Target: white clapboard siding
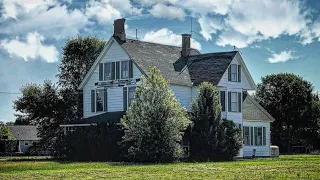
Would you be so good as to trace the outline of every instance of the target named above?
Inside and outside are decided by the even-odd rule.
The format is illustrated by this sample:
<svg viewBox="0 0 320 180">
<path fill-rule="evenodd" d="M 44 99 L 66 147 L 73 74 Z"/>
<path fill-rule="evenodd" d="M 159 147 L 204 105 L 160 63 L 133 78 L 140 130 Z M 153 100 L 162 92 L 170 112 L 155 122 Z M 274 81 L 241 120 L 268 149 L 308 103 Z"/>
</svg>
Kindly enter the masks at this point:
<svg viewBox="0 0 320 180">
<path fill-rule="evenodd" d="M 218 86 L 226 87 L 230 88 L 245 89 L 251 89 L 250 85 L 246 76 L 244 72 L 244 69 L 241 65 L 241 82 L 234 82 L 228 81 L 228 70 L 224 73 L 219 83 L 218 82 Z M 240 63 L 239 59 L 237 58 L 241 58 L 238 56 L 234 56 L 236 57 L 232 60 L 231 64 L 235 64 L 239 65 Z"/>
<path fill-rule="evenodd" d="M 263 127 L 266 127 L 266 145 L 264 146 L 245 146 L 242 148 L 243 152 L 243 156 L 246 157 L 251 157 L 253 153 L 253 150 L 256 149 L 256 156 L 270 156 L 270 122 L 264 121 L 248 121 L 244 120 L 243 122 L 243 126 Z"/>
<path fill-rule="evenodd" d="M 96 66 L 93 73 L 84 87 L 83 90 L 84 95 L 83 96 L 83 112 L 84 118 L 96 115 L 101 114 L 101 112 L 97 113 L 93 112 L 91 112 L 91 90 L 95 90 L 95 83 L 98 82 L 99 68 L 99 66 Z M 113 62 L 126 60 L 130 60 L 129 56 L 127 54 L 121 47 L 118 43 L 114 42 L 113 41 L 110 48 L 103 58 L 102 57 L 101 62 Z M 118 88 L 118 90 L 112 89 L 108 90 L 108 111 L 122 111 L 123 109 L 122 100 L 123 102 L 123 93 L 122 88 Z M 135 79 L 140 78 L 142 73 L 140 71 L 136 66 L 137 65 L 133 64 L 133 78 Z"/>
<path fill-rule="evenodd" d="M 191 87 L 184 86 L 172 85 L 170 87 L 171 89 L 174 93 L 181 106 L 186 108 L 189 112 L 190 108 L 190 105 L 192 96 Z"/>
</svg>

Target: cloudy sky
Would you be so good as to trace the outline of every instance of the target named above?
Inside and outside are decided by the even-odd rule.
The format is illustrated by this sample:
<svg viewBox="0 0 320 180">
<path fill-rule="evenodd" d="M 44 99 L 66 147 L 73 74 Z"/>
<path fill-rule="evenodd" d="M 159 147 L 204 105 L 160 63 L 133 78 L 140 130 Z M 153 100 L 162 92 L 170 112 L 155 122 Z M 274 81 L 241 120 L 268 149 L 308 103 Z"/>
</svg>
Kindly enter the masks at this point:
<svg viewBox="0 0 320 180">
<path fill-rule="evenodd" d="M 181 45 L 180 33 L 190 33 L 192 21 L 193 38 L 192 45 L 203 53 L 210 52 L 231 51 L 235 45 L 240 51 L 256 83 L 260 82 L 261 77 L 268 74 L 284 72 L 292 72 L 301 76 L 313 83 L 315 92 L 320 89 L 320 74 L 317 70 L 320 64 L 320 1 L 316 0 L 179 0 L 92 0 L 85 1 L 81 0 L 0 0 L 0 121 L 14 121 L 12 101 L 19 97 L 19 88 L 29 82 L 42 83 L 46 78 L 56 82 L 57 66 L 60 62 L 62 48 L 67 39 L 78 35 L 85 36 L 92 35 L 108 40 L 112 33 L 113 20 L 122 17 L 126 17 L 126 29 L 128 37 L 135 38 L 135 29 L 138 29 L 138 39 L 174 45 Z"/>
</svg>

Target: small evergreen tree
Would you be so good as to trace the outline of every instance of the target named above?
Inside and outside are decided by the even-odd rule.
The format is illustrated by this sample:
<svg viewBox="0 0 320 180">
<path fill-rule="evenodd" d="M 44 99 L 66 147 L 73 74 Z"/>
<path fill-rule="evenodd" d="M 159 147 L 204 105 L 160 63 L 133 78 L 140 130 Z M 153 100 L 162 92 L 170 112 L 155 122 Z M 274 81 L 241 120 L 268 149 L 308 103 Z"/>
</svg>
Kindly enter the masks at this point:
<svg viewBox="0 0 320 180">
<path fill-rule="evenodd" d="M 121 121 L 124 132 L 123 140 L 121 144 L 124 150 L 126 160 L 138 162 L 171 162 L 177 160 L 182 154 L 182 150 L 180 143 L 183 133 L 186 129 L 190 121 L 187 119 L 187 112 L 185 108 L 181 108 L 174 94 L 169 88 L 169 84 L 162 76 L 159 70 L 154 67 L 149 70 L 149 75 L 146 77 L 142 77 L 142 85 L 137 88 L 134 94 L 134 99 L 126 114 Z"/>
<path fill-rule="evenodd" d="M 215 87 L 211 83 L 205 82 L 200 85 L 198 93 L 198 97 L 191 102 L 191 119 L 193 123 L 191 134 L 191 158 L 195 160 L 216 160 L 229 159 L 237 155 L 241 146 L 241 136 L 240 132 L 233 122 L 226 120 L 222 120 L 221 115 L 221 106 L 219 103 L 219 97 Z"/>
</svg>

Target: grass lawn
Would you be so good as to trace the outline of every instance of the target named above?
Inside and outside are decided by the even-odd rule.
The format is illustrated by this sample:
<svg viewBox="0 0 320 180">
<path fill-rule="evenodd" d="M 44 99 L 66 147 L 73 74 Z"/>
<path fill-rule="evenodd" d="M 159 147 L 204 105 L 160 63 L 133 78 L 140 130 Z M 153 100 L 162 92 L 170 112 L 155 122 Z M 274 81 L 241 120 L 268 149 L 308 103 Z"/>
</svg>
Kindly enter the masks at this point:
<svg viewBox="0 0 320 180">
<path fill-rule="evenodd" d="M 162 164 L 151 165 L 119 163 L 93 162 L 84 163 L 82 162 L 56 162 L 49 159 L 31 158 L 27 159 L 13 158 L 0 158 L 0 179 L 12 179 L 16 180 L 21 179 L 25 180 L 30 179 L 107 179 L 320 179 L 320 155 L 292 155 L 288 156 L 282 156 L 279 158 L 268 158 L 240 160 L 231 162 L 217 162 L 195 163 L 184 163 Z"/>
</svg>

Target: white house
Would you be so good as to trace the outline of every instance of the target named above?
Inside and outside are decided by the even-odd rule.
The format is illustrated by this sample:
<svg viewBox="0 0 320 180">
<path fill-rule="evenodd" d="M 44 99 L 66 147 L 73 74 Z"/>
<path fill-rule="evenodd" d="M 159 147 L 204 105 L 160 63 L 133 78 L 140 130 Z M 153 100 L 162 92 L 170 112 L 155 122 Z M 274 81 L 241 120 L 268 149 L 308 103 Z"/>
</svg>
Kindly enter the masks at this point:
<svg viewBox="0 0 320 180">
<path fill-rule="evenodd" d="M 36 126 L 26 125 L 9 125 L 6 127 L 8 127 L 12 135 L 14 136 L 18 143 L 17 146 L 17 152 L 23 153 L 27 153 L 29 152 L 29 148 L 39 141 L 39 137 L 37 135 L 38 131 Z"/>
<path fill-rule="evenodd" d="M 83 90 L 83 119 L 67 124 L 61 125 L 67 130 L 72 130 L 77 126 L 82 126 L 93 125 L 103 121 L 113 121 L 118 122 L 130 105 L 136 86 L 139 86 L 141 75 L 148 75 L 147 70 L 151 67 L 156 66 L 162 73 L 166 79 L 170 81 L 170 86 L 182 106 L 189 110 L 190 103 L 197 94 L 198 87 L 202 82 L 207 81 L 218 87 L 222 109 L 222 116 L 237 123 L 244 131 L 245 138 L 249 134 L 249 139 L 245 139 L 245 146 L 240 150 L 239 157 L 252 156 L 254 148 L 256 156 L 269 156 L 270 152 L 269 150 L 270 140 L 269 136 L 270 122 L 274 119 L 253 119 L 245 114 L 243 102 L 244 96 L 248 90 L 255 90 L 256 86 L 239 52 L 237 51 L 210 53 L 202 54 L 197 50 L 190 48 L 190 40 L 191 36 L 188 34 L 182 34 L 182 47 L 173 46 L 135 40 L 126 38 L 124 26 L 125 19 L 119 19 L 114 21 L 114 34 L 109 40 L 102 51 L 81 83 L 78 89 Z"/>
</svg>

